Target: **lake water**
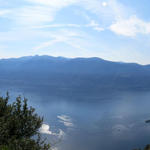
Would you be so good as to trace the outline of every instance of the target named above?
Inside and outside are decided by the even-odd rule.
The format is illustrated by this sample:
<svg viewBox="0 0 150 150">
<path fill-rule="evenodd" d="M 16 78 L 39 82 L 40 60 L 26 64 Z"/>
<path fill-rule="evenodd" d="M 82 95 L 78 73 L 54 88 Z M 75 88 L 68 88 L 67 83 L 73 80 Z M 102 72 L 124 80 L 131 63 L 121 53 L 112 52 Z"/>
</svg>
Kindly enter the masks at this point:
<svg viewBox="0 0 150 150">
<path fill-rule="evenodd" d="M 68 96 L 63 97 L 58 95 L 53 96 L 48 92 L 44 93 L 36 92 L 27 92 L 26 90 L 20 89 L 20 90 L 12 88 L 13 89 L 9 89 L 11 97 L 14 97 L 20 94 L 28 98 L 29 100 L 29 104 L 36 108 L 37 112 L 42 116 L 44 116 L 44 124 L 50 125 L 50 130 L 56 135 L 52 135 L 44 134 L 52 144 L 55 149 L 62 150 L 133 150 L 131 149 L 142 147 L 150 143 L 150 124 L 146 124 L 144 121 L 150 119 L 150 92 L 126 92 L 105 93 L 97 96 L 92 95 L 89 97 L 81 95 L 82 98 L 74 98 L 74 95 L 66 97 Z M 3 89 L 1 93 L 5 93 L 3 92 L 7 89 Z"/>
</svg>

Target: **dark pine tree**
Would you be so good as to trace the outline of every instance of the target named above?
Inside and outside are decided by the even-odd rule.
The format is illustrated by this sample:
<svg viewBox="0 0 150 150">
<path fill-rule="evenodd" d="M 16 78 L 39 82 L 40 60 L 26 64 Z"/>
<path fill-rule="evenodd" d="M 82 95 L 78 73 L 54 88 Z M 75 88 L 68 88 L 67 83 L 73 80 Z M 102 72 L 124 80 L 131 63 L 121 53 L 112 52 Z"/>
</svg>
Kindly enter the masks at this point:
<svg viewBox="0 0 150 150">
<path fill-rule="evenodd" d="M 6 97 L 0 97 L 0 150 L 49 150 L 51 146 L 44 141 L 46 140 L 42 140 L 39 132 L 39 128 L 41 127 L 43 120 L 36 112 L 35 114 L 35 109 L 31 107 L 28 107 L 26 98 L 25 97 L 23 101 L 20 96 L 16 98 L 16 100 L 13 104 L 8 103 L 9 99 L 9 95 L 8 92 Z"/>
</svg>

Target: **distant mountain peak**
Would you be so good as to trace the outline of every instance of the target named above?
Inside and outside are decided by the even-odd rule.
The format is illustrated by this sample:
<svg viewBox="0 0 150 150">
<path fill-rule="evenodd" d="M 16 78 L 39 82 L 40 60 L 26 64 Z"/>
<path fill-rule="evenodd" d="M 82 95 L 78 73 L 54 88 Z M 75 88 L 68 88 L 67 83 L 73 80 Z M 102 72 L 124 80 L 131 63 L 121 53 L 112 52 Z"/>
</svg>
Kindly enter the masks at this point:
<svg viewBox="0 0 150 150">
<path fill-rule="evenodd" d="M 140 65 L 136 63 L 128 63 L 120 61 L 121 62 L 116 62 L 108 60 L 103 59 L 99 57 L 83 57 L 69 58 L 61 56 L 57 56 L 43 55 L 34 55 L 32 56 L 25 56 L 17 58 L 10 58 L 0 59 L 0 61 L 4 61 L 3 60 L 7 61 L 11 60 L 12 61 L 16 61 L 14 60 L 20 61 L 35 60 L 42 60 L 57 61 L 81 61 L 86 62 L 84 61 L 89 62 L 94 62 L 109 63 L 113 63 L 125 65 L 125 64 Z M 150 65 L 146 65 L 144 66 L 148 66 Z"/>
</svg>

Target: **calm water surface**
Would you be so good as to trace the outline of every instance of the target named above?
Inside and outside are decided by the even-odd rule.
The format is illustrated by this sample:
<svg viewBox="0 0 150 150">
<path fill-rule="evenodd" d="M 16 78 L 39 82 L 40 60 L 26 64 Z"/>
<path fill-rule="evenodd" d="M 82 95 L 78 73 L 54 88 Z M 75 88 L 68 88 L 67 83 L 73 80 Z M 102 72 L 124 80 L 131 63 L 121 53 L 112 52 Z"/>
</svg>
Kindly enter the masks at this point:
<svg viewBox="0 0 150 150">
<path fill-rule="evenodd" d="M 11 95 L 13 98 L 19 94 L 23 95 L 29 99 L 29 104 L 35 107 L 37 111 L 40 115 L 44 116 L 44 123 L 49 125 L 52 132 L 59 134 L 61 130 L 62 135 L 58 137 L 54 135 L 46 135 L 51 144 L 59 150 L 123 150 L 131 150 L 134 148 L 142 147 L 146 144 L 150 143 L 150 124 L 146 124 L 144 120 L 150 119 L 150 92 L 117 92 L 113 94 L 109 94 L 105 93 L 100 96 L 93 96 L 91 95 L 88 99 L 85 95 L 80 99 L 75 99 L 73 95 L 68 97 L 52 96 L 48 93 L 42 94 L 39 92 L 25 92 L 24 90 L 10 89 Z M 1 93 L 5 93 L 3 92 L 7 89 L 3 89 Z"/>
</svg>

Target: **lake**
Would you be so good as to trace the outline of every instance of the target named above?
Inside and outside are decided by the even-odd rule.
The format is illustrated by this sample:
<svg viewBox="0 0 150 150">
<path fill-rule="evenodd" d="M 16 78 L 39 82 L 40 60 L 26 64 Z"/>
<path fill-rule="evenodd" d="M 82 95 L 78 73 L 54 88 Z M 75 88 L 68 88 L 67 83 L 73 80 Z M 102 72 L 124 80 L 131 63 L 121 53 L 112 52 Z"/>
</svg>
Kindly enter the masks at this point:
<svg viewBox="0 0 150 150">
<path fill-rule="evenodd" d="M 86 94 L 81 94 L 81 98 L 69 94 L 64 96 L 54 95 L 49 92 L 44 93 L 39 90 L 29 91 L 24 89 L 14 88 L 8 88 L 1 88 L 1 92 L 3 95 L 5 91 L 9 90 L 12 98 L 20 94 L 24 96 L 29 99 L 29 104 L 36 108 L 39 115 L 44 116 L 44 124 L 50 125 L 50 131 L 55 134 L 52 135 L 48 134 L 43 134 L 43 136 L 46 136 L 51 143 L 55 150 L 120 150 L 131 150 L 135 148 L 144 147 L 145 145 L 150 143 L 150 124 L 144 122 L 150 118 L 150 92 L 130 91 L 124 91 L 106 92 L 99 95 L 91 95 L 87 98 Z"/>
</svg>

